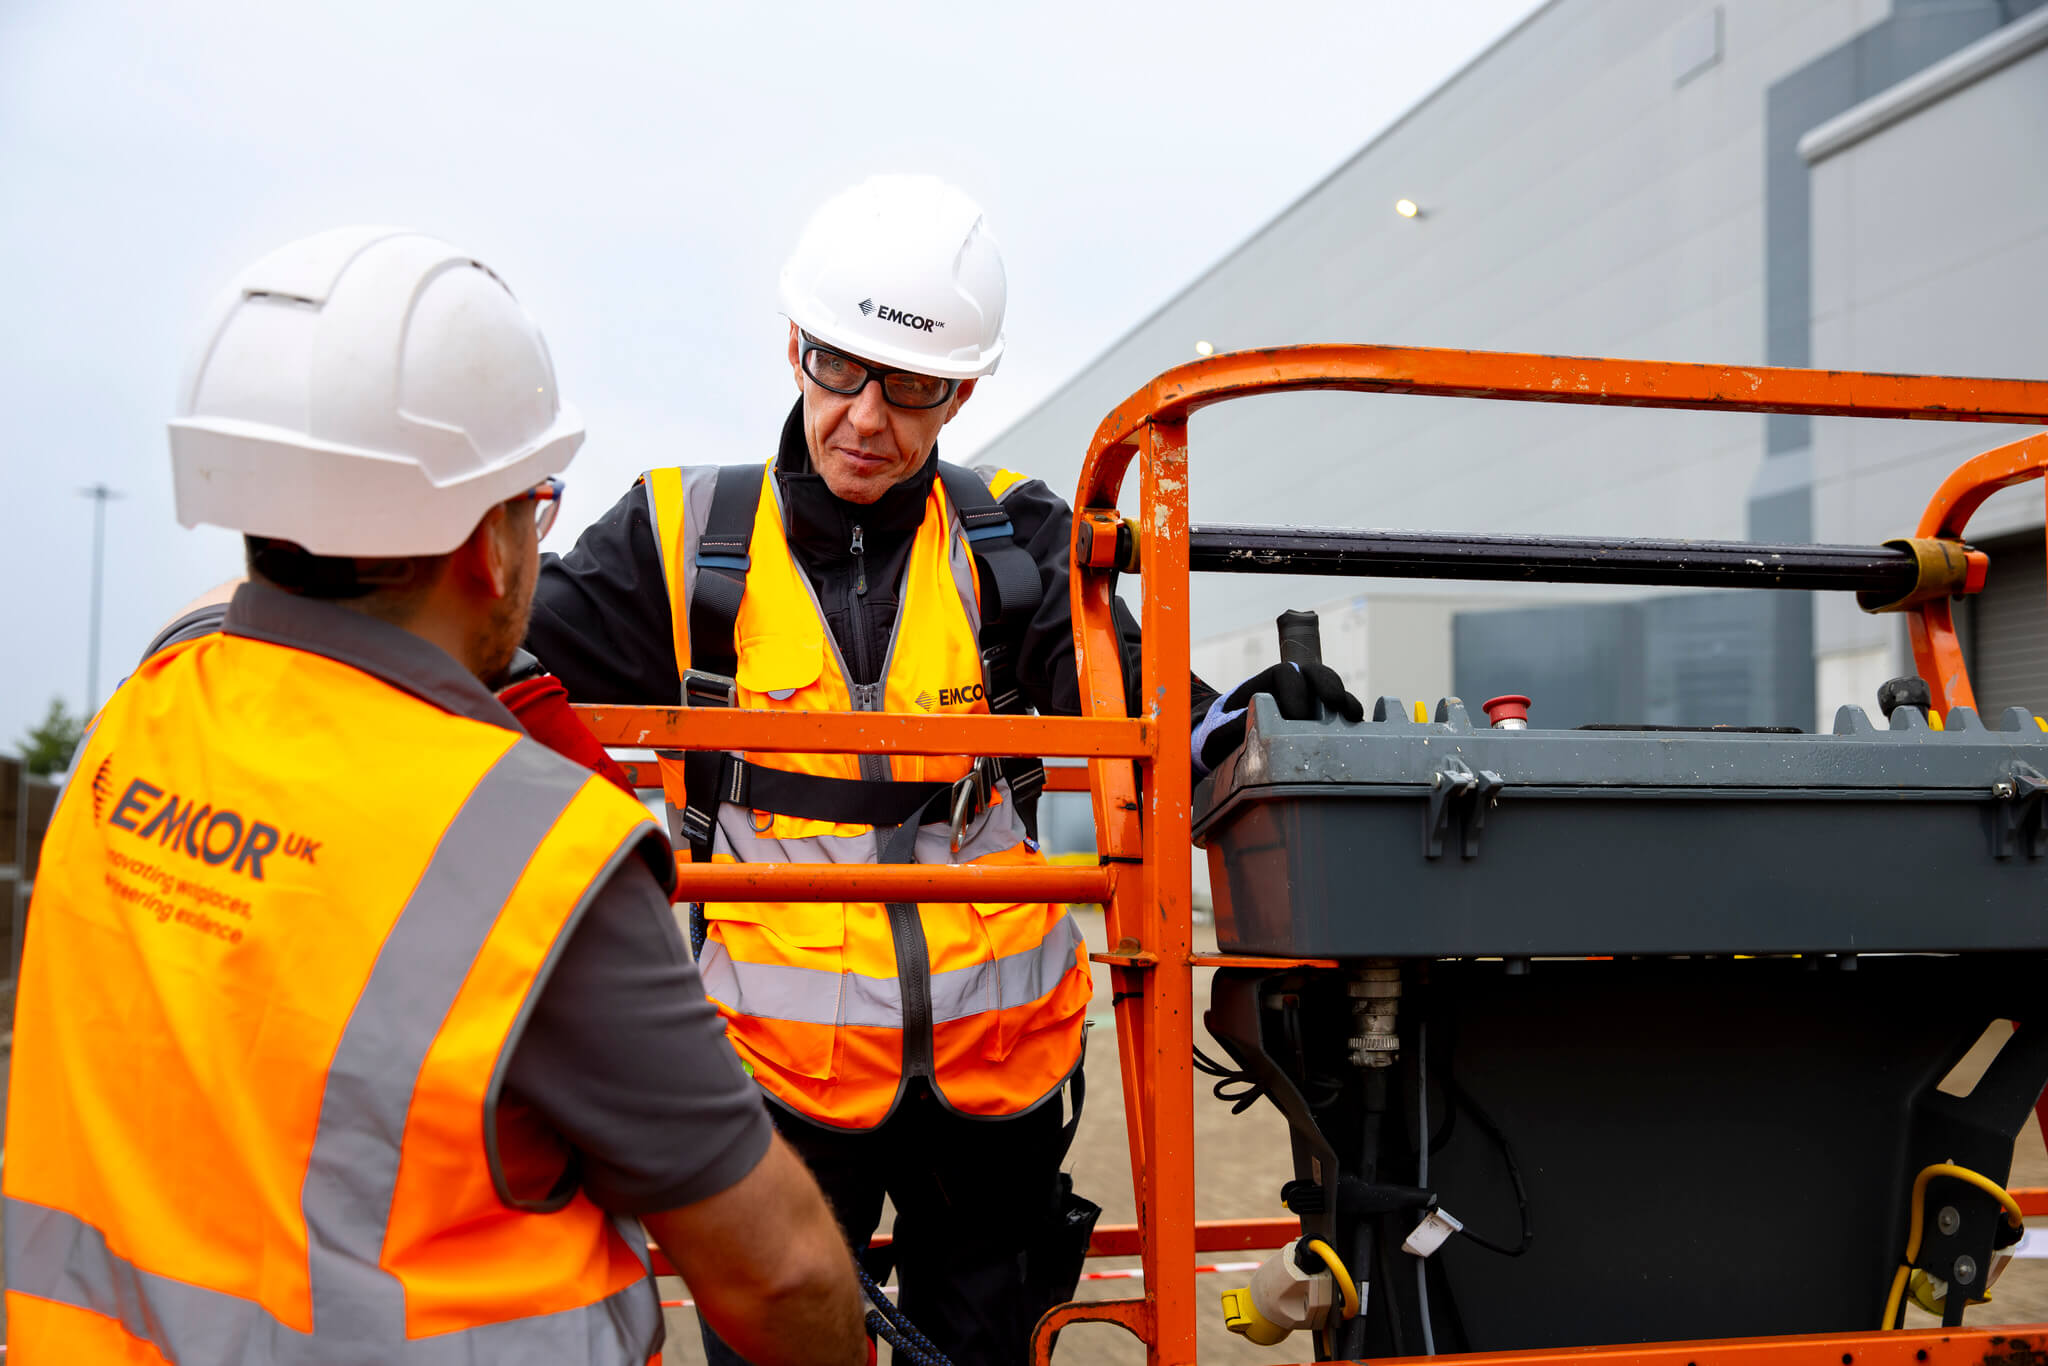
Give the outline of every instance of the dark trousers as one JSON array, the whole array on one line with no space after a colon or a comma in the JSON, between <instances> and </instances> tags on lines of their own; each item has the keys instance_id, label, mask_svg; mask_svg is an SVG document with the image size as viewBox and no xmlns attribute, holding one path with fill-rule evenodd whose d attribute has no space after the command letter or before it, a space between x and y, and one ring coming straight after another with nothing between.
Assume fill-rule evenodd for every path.
<instances>
[{"instance_id":1,"label":"dark trousers","mask_svg":"<svg viewBox=\"0 0 2048 1366\"><path fill-rule=\"evenodd\" d=\"M1028 1360L1031 1330L1049 1304L1027 1284L1026 1248L1051 1218L1059 1199L1058 1168L1062 1155L1061 1106L1052 1100L1023 1115L997 1120L965 1118L942 1107L925 1087L915 1082L888 1120L870 1131L842 1131L819 1126L771 1104L777 1128L809 1166L827 1197L852 1248L865 1250L879 1223L885 1193L897 1208L893 1244L867 1260L881 1282L879 1257L892 1253L903 1314L957 1366L1021 1366ZM704 1325L703 1341L711 1366L744 1366L744 1361Z\"/></svg>"}]
</instances>

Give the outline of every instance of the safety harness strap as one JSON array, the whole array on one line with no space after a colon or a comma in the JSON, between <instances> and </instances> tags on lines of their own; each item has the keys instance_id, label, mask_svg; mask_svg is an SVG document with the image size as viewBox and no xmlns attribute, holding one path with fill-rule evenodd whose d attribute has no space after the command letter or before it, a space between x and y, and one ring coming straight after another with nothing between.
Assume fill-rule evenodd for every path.
<instances>
[{"instance_id":1,"label":"safety harness strap","mask_svg":"<svg viewBox=\"0 0 2048 1366\"><path fill-rule=\"evenodd\" d=\"M940 460L937 472L964 530L977 565L982 607L979 642L992 714L1017 714L1024 710L1010 642L1035 615L1044 595L1036 561L1017 543L1009 515L981 477L972 470ZM998 763L1021 810L1035 814L1036 799L1046 783L1042 761L1034 757L1007 757Z\"/></svg>"},{"instance_id":2,"label":"safety harness strap","mask_svg":"<svg viewBox=\"0 0 2048 1366\"><path fill-rule=\"evenodd\" d=\"M1029 554L1015 543L1013 526L1008 514L979 475L967 468L940 461L937 472L964 530L978 567L982 593L982 634L985 642L994 627L1007 624L1014 630L1034 616L1043 596L1039 570Z\"/></svg>"},{"instance_id":3,"label":"safety harness strap","mask_svg":"<svg viewBox=\"0 0 2048 1366\"><path fill-rule=\"evenodd\" d=\"M737 668L735 625L744 596L751 538L757 514L763 476L757 465L726 465L716 472L706 523L696 549L694 585L688 607L691 665L682 676L683 703L687 706L733 706L735 699L733 679ZM688 751L683 760L686 800L681 825L694 862L709 862L723 769L731 757L718 751Z\"/></svg>"},{"instance_id":4,"label":"safety harness strap","mask_svg":"<svg viewBox=\"0 0 2048 1366\"><path fill-rule=\"evenodd\" d=\"M948 800L956 785L952 782L878 781L796 773L757 764L723 753L715 789L717 800L752 810L808 819L877 826L892 826L908 822L937 800Z\"/></svg>"}]
</instances>

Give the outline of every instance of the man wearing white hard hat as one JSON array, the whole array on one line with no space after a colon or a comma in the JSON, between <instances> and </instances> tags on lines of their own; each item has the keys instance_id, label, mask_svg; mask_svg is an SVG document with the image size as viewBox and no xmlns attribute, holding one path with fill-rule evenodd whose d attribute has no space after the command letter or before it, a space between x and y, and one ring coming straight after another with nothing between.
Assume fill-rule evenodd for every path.
<instances>
[{"instance_id":1,"label":"man wearing white hard hat","mask_svg":"<svg viewBox=\"0 0 2048 1366\"><path fill-rule=\"evenodd\" d=\"M864 1355L853 1270L832 1215L730 1052L668 906L672 853L638 801L531 738L491 689L523 636L544 534L584 429L559 398L542 335L498 278L468 254L418 233L366 227L325 233L264 257L222 298L188 371L170 438L179 518L245 534L250 580L168 629L99 715L48 833L35 886L16 1011L4 1181L10 1362L28 1366L108 1361L287 1363L532 1363L646 1366L664 1336L645 1251L651 1233L691 1284L704 1316L756 1360L850 1366Z\"/></svg>"},{"instance_id":2,"label":"man wearing white hard hat","mask_svg":"<svg viewBox=\"0 0 2048 1366\"><path fill-rule=\"evenodd\" d=\"M811 219L781 276L787 364L798 393L770 458L737 465L653 469L560 560L545 559L527 646L579 701L954 714L1080 711L1069 599L1070 508L1041 482L1004 469L967 470L938 460L937 436L1002 359L1006 281L998 246L974 201L932 176L877 176L833 197ZM955 1363L1022 1363L1038 1315L1072 1293L1093 1212L1058 1171L1071 1136L1056 1097L1072 1077L1077 1111L1089 972L1084 939L1063 905L712 903L692 909L704 981L744 1062L774 1103L776 1123L817 1174L851 1242L864 1248L889 1196L898 1212L892 1249L904 1313ZM1038 863L1034 810L1044 774L1037 762L952 756L710 753L662 757L673 841L698 861ZM1198 757L1242 738L1244 698L1197 686ZM1358 714L1334 673L1288 674L1302 710L1314 690Z\"/></svg>"}]
</instances>

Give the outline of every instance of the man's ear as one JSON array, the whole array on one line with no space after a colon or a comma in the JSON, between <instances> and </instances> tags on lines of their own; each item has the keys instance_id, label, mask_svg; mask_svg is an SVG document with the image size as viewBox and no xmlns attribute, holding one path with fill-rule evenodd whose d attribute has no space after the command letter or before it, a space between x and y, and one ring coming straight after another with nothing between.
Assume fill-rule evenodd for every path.
<instances>
[{"instance_id":1,"label":"man's ear","mask_svg":"<svg viewBox=\"0 0 2048 1366\"><path fill-rule=\"evenodd\" d=\"M799 344L799 329L793 321L789 325L787 356L796 386L801 393L803 386L803 377L801 368Z\"/></svg>"},{"instance_id":2,"label":"man's ear","mask_svg":"<svg viewBox=\"0 0 2048 1366\"><path fill-rule=\"evenodd\" d=\"M510 538L506 507L502 503L493 506L480 520L468 538L450 556L449 571L474 589L492 598L503 598L513 590L517 566L517 552Z\"/></svg>"},{"instance_id":3,"label":"man's ear","mask_svg":"<svg viewBox=\"0 0 2048 1366\"><path fill-rule=\"evenodd\" d=\"M967 379L959 385L947 407L944 422L951 422L973 393L978 383L978 379Z\"/></svg>"}]
</instances>

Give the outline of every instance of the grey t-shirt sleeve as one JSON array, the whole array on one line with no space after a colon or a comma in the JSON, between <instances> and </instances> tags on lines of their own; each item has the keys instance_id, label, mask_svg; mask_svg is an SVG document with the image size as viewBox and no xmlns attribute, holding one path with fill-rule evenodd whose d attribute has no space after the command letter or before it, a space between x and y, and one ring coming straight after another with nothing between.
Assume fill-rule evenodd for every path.
<instances>
[{"instance_id":1,"label":"grey t-shirt sleeve","mask_svg":"<svg viewBox=\"0 0 2048 1366\"><path fill-rule=\"evenodd\" d=\"M641 859L629 858L601 889L570 936L541 991L507 1068L502 1101L529 1106L578 1153L582 1189L601 1209L634 1215L681 1207L718 1194L751 1172L767 1151L773 1129L759 1090L739 1064L715 1007L708 1001L668 900Z\"/></svg>"}]
</instances>

